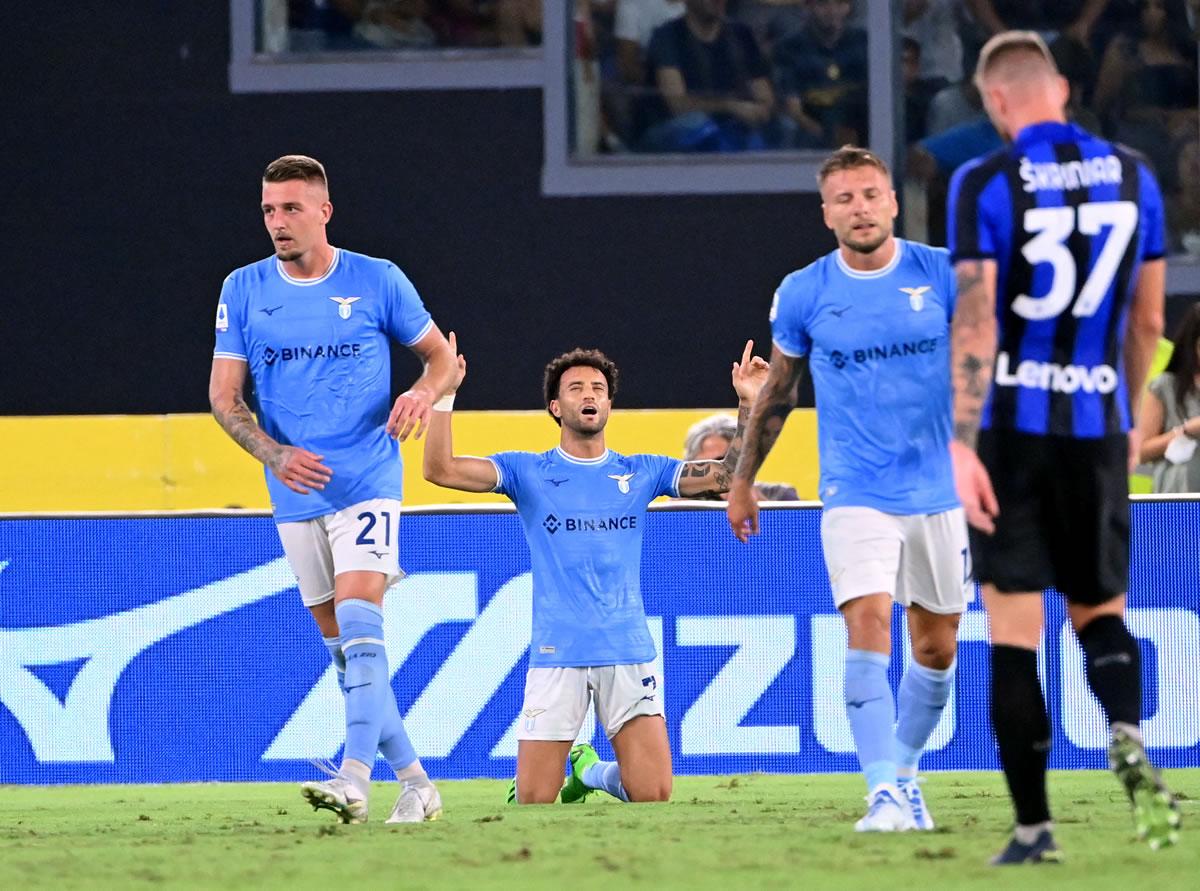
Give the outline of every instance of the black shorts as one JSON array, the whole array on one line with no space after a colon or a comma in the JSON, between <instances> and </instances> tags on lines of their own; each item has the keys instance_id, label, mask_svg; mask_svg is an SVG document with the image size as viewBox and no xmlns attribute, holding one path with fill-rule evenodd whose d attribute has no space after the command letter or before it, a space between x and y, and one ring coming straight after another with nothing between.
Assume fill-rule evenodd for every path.
<instances>
[{"instance_id":1,"label":"black shorts","mask_svg":"<svg viewBox=\"0 0 1200 891\"><path fill-rule=\"evenodd\" d=\"M980 436L978 453L990 475L1001 510L992 536L970 530L976 580L994 585L1000 592L1033 592L1055 587L1072 603L1097 606L1127 591L1130 530L1127 465L1129 440L1123 434L1094 439L1034 435L1005 430L985 430Z\"/></svg>"}]
</instances>

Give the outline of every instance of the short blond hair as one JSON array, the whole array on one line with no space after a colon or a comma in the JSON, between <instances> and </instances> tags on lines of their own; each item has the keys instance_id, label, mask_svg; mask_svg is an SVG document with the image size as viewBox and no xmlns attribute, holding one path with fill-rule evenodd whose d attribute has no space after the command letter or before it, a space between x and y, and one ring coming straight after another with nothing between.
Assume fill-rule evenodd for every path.
<instances>
[{"instance_id":1,"label":"short blond hair","mask_svg":"<svg viewBox=\"0 0 1200 891\"><path fill-rule=\"evenodd\" d=\"M1032 31L1010 30L998 34L989 39L981 50L974 77L975 85L982 89L983 82L1003 69L1006 74L1015 70L1013 64L1021 56L1035 56L1043 63L1048 72L1055 75L1059 73L1055 60L1043 38L1037 33Z\"/></svg>"},{"instance_id":2,"label":"short blond hair","mask_svg":"<svg viewBox=\"0 0 1200 891\"><path fill-rule=\"evenodd\" d=\"M818 185L823 186L827 178L834 173L864 167L873 167L880 171L890 183L891 175L888 166L878 155L868 149L850 145L844 145L826 158L819 169L817 176Z\"/></svg>"},{"instance_id":3,"label":"short blond hair","mask_svg":"<svg viewBox=\"0 0 1200 891\"><path fill-rule=\"evenodd\" d=\"M274 183L296 180L302 180L308 183L318 183L328 190L328 181L325 169L321 163L312 157L301 155L285 155L271 162L267 167L263 176L263 182Z\"/></svg>"}]
</instances>

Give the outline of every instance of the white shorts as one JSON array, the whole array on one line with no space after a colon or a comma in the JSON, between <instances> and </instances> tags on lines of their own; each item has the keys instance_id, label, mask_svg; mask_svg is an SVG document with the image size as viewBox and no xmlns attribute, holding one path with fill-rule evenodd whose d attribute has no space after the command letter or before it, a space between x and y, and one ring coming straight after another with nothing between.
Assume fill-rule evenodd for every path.
<instances>
[{"instance_id":1,"label":"white shorts","mask_svg":"<svg viewBox=\"0 0 1200 891\"><path fill-rule=\"evenodd\" d=\"M974 596L967 528L962 508L926 515L893 515L867 507L840 507L826 510L822 516L821 537L835 603L838 608L854 598L879 593L887 593L903 606L918 605L934 613L945 614L962 613Z\"/></svg>"},{"instance_id":2,"label":"white shorts","mask_svg":"<svg viewBox=\"0 0 1200 891\"><path fill-rule=\"evenodd\" d=\"M333 599L335 576L348 571L376 571L385 574L388 587L403 577L398 560L398 525L401 502L395 499L373 499L361 502L333 513L302 521L278 523L277 527L285 554L297 578L301 597L306 608L315 606Z\"/></svg>"},{"instance_id":3,"label":"white shorts","mask_svg":"<svg viewBox=\"0 0 1200 891\"><path fill-rule=\"evenodd\" d=\"M590 697L594 696L597 719L611 740L630 719L644 715L664 715L662 678L658 677L653 663L591 667L533 667L528 670L518 740L575 741L586 717Z\"/></svg>"}]
</instances>

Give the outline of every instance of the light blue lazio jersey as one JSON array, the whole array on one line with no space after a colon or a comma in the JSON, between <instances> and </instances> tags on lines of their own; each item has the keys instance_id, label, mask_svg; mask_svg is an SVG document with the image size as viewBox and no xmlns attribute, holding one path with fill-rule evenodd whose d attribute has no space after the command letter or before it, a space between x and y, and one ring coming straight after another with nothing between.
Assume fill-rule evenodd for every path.
<instances>
[{"instance_id":1,"label":"light blue lazio jersey","mask_svg":"<svg viewBox=\"0 0 1200 891\"><path fill-rule=\"evenodd\" d=\"M233 271L224 282L217 311L215 357L242 359L248 363L260 426L277 441L322 455L333 476L324 490L301 495L291 491L266 470L266 479L277 522L302 520L325 515L367 499L402 497L402 471L398 445L384 430L391 406L389 339L412 346L434 325L417 292L403 273L391 262L337 249L330 269L320 279L291 279L274 256Z\"/></svg>"},{"instance_id":2,"label":"light blue lazio jersey","mask_svg":"<svg viewBox=\"0 0 1200 891\"><path fill-rule=\"evenodd\" d=\"M949 451L952 426L949 332L956 292L948 251L898 239L895 257L885 268L868 274L849 269L837 250L783 279L770 314L774 342L781 351L793 357L809 356L816 396L820 466L819 494L826 507L863 506L901 515L936 513L958 506Z\"/></svg>"},{"instance_id":3,"label":"light blue lazio jersey","mask_svg":"<svg viewBox=\"0 0 1200 891\"><path fill-rule=\"evenodd\" d=\"M499 477L495 491L508 496L518 508L530 550L534 578L530 667L597 666L651 662L656 651L647 627L640 587L640 566L647 505L659 495L677 496L681 460L656 455L623 455L610 451L592 460L574 458L557 448L544 453L506 452L491 456Z\"/></svg>"}]
</instances>

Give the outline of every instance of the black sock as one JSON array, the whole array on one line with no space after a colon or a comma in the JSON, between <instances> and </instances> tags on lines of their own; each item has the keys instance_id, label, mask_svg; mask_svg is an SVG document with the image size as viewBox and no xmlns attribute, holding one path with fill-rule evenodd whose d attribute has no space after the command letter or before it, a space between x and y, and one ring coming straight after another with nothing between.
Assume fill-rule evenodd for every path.
<instances>
[{"instance_id":1,"label":"black sock","mask_svg":"<svg viewBox=\"0 0 1200 891\"><path fill-rule=\"evenodd\" d=\"M1046 773L1051 736L1049 719L1037 675L1036 651L1007 645L993 645L991 649L991 717L999 748L1000 759L1016 812L1017 823L1027 826L1050 820L1046 786Z\"/></svg>"},{"instance_id":2,"label":"black sock","mask_svg":"<svg viewBox=\"0 0 1200 891\"><path fill-rule=\"evenodd\" d=\"M1129 631L1122 618L1114 615L1103 615L1093 620L1076 633L1085 654L1086 674L1089 686L1104 710L1110 724L1123 723L1136 727L1140 721L1141 705L1141 679L1140 650L1136 639Z\"/></svg>"}]
</instances>

